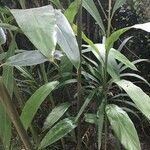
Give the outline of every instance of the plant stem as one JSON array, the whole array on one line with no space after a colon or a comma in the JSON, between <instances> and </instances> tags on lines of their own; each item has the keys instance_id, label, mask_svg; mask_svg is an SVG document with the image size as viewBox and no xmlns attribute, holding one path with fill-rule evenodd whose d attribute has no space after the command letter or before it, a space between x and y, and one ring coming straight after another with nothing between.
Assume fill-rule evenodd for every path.
<instances>
[{"instance_id":1,"label":"plant stem","mask_svg":"<svg viewBox=\"0 0 150 150\"><path fill-rule=\"evenodd\" d=\"M21 93L19 89L15 80L14 81L14 94L16 98L19 105L20 110L22 110L22 108L23 108L25 104L22 96L20 93ZM36 130L33 125L32 123L30 126L30 130L34 140L36 144L37 147L39 144L39 137Z\"/></svg>"},{"instance_id":2,"label":"plant stem","mask_svg":"<svg viewBox=\"0 0 150 150\"><path fill-rule=\"evenodd\" d=\"M81 4L80 5L78 14L77 27L78 27L77 30L77 35L78 43L80 54L80 60L81 60L81 56L82 44L82 0L81 0ZM80 62L80 65L77 71L77 77L78 75L77 80L77 112L79 111L82 103L82 92L81 77L81 61ZM82 144L81 129L81 119L79 118L78 122L77 137L77 150L81 150Z\"/></svg>"},{"instance_id":3,"label":"plant stem","mask_svg":"<svg viewBox=\"0 0 150 150\"><path fill-rule=\"evenodd\" d=\"M108 27L107 32L107 36L108 38L110 34L111 24L111 10L112 4L112 0L109 0L109 2L108 6L109 4L108 8L109 6L108 11Z\"/></svg>"},{"instance_id":4,"label":"plant stem","mask_svg":"<svg viewBox=\"0 0 150 150\"><path fill-rule=\"evenodd\" d=\"M0 95L1 95L0 99L6 110L6 111L8 114L16 129L20 138L22 141L26 149L27 150L33 150L32 143L31 145L30 139L27 134L26 130L24 128L19 116L17 111L14 105L14 104L11 99L8 93L6 88L3 83L2 78L0 80L0 90L1 94Z\"/></svg>"},{"instance_id":5,"label":"plant stem","mask_svg":"<svg viewBox=\"0 0 150 150\"><path fill-rule=\"evenodd\" d=\"M105 104L104 108L105 108L108 102L107 101L107 93L108 89L107 85L108 75L107 71L108 65L108 59L109 51L110 50L106 49L105 54L104 70L104 79L103 90L104 94ZM109 2L108 6L109 4L108 8L109 6L108 11L108 22L107 37L111 36L110 35L111 25L111 10L112 0L109 0ZM105 119L104 117L105 121L104 120L105 129L104 127L105 132L105 136L104 143L105 141L104 146L104 150L107 150L107 133L108 131L107 126L108 122L107 124L107 118L106 113L104 110L104 115Z\"/></svg>"}]
</instances>

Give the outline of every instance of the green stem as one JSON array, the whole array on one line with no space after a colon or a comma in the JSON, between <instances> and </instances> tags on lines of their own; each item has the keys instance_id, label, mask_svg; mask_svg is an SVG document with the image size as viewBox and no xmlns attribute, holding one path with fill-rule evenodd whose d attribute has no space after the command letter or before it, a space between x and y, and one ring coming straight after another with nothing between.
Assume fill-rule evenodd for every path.
<instances>
[{"instance_id":1,"label":"green stem","mask_svg":"<svg viewBox=\"0 0 150 150\"><path fill-rule=\"evenodd\" d=\"M107 135L108 131L107 126L107 117L105 113L105 120L104 124L105 128L104 126L105 133L104 140L104 150L107 150Z\"/></svg>"},{"instance_id":2,"label":"green stem","mask_svg":"<svg viewBox=\"0 0 150 150\"><path fill-rule=\"evenodd\" d=\"M47 74L46 72L44 63L40 65L41 72L45 83L48 83L48 79ZM55 106L55 105L52 95L49 96L51 103L53 109Z\"/></svg>"},{"instance_id":3,"label":"green stem","mask_svg":"<svg viewBox=\"0 0 150 150\"><path fill-rule=\"evenodd\" d=\"M108 25L107 36L108 38L110 34L111 24L111 10L112 4L112 0L109 0L109 2L108 6L109 4L108 8L109 6L108 10L109 8L108 13Z\"/></svg>"},{"instance_id":4,"label":"green stem","mask_svg":"<svg viewBox=\"0 0 150 150\"><path fill-rule=\"evenodd\" d=\"M0 96L1 95L0 99L6 110L6 111L8 114L18 133L18 134L24 145L26 150L33 150L32 143L31 145L30 139L27 134L26 130L24 128L19 116L15 106L10 97L8 93L6 88L3 83L2 78L0 80L0 94L1 92Z\"/></svg>"},{"instance_id":5,"label":"green stem","mask_svg":"<svg viewBox=\"0 0 150 150\"><path fill-rule=\"evenodd\" d=\"M105 108L108 102L107 103L107 98L108 84L107 86L108 75L107 71L108 65L108 59L109 51L110 50L106 49L105 54L104 70L103 73L104 71L104 79L103 90L105 102L105 104L104 108ZM107 37L111 36L110 35L111 25L111 10L112 0L109 0L109 5L108 3L109 7L108 5L109 9L108 14L108 22ZM107 121L108 123L107 119L106 112L104 112L105 119L104 123L105 121L104 125L105 125L104 131L105 129L105 136L104 143L105 141L104 146L104 150L107 150L107 134L108 130L107 128L108 124Z\"/></svg>"},{"instance_id":6,"label":"green stem","mask_svg":"<svg viewBox=\"0 0 150 150\"><path fill-rule=\"evenodd\" d=\"M78 29L77 33L78 43L80 54L80 61L81 59L82 42L82 0L81 1L81 3L79 9L78 15L77 26L78 27L77 31ZM80 64L78 71L77 69L77 113L80 110L82 102L82 94L81 90L82 92L81 77L81 61ZM81 131L81 119L79 118L78 122L77 137L77 150L81 150L82 146L82 142Z\"/></svg>"}]
</instances>

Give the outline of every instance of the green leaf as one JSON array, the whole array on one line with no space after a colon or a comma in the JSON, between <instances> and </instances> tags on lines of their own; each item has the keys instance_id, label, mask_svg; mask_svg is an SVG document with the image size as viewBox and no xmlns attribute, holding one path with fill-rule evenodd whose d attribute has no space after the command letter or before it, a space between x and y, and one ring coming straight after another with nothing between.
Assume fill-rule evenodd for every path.
<instances>
[{"instance_id":1,"label":"green leaf","mask_svg":"<svg viewBox=\"0 0 150 150\"><path fill-rule=\"evenodd\" d=\"M26 0L21 0L17 1L19 2L21 7L23 8L21 9L25 9L26 7Z\"/></svg>"},{"instance_id":2,"label":"green leaf","mask_svg":"<svg viewBox=\"0 0 150 150\"><path fill-rule=\"evenodd\" d=\"M6 44L6 36L4 31L0 26L0 45L4 44L5 42Z\"/></svg>"},{"instance_id":3,"label":"green leaf","mask_svg":"<svg viewBox=\"0 0 150 150\"><path fill-rule=\"evenodd\" d=\"M11 66L3 66L3 74L2 75L4 84L7 89L10 96L12 99L13 91L14 80L13 73L13 67ZM6 59L14 55L16 47L16 44L15 39L13 39L10 44L9 48L6 55Z\"/></svg>"},{"instance_id":4,"label":"green leaf","mask_svg":"<svg viewBox=\"0 0 150 150\"><path fill-rule=\"evenodd\" d=\"M126 92L136 105L139 110L150 120L150 98L142 89L135 85L131 82L126 80L122 80L115 82L115 83L126 91Z\"/></svg>"},{"instance_id":5,"label":"green leaf","mask_svg":"<svg viewBox=\"0 0 150 150\"><path fill-rule=\"evenodd\" d=\"M14 16L19 26L22 30L24 33L40 52L50 60L53 61L53 54L55 50L56 42L56 20L54 10L52 6L48 5L43 7L29 9L21 10L15 9L11 10L11 12Z\"/></svg>"},{"instance_id":6,"label":"green leaf","mask_svg":"<svg viewBox=\"0 0 150 150\"><path fill-rule=\"evenodd\" d=\"M150 63L150 60L148 59L138 59L132 62L134 65L142 62L146 62ZM124 66L120 68L120 72L121 72L128 68L127 66Z\"/></svg>"},{"instance_id":7,"label":"green leaf","mask_svg":"<svg viewBox=\"0 0 150 150\"><path fill-rule=\"evenodd\" d=\"M95 114L87 113L84 115L85 121L86 122L93 124L97 124L97 115Z\"/></svg>"},{"instance_id":8,"label":"green leaf","mask_svg":"<svg viewBox=\"0 0 150 150\"><path fill-rule=\"evenodd\" d=\"M121 77L128 77L126 76L131 77L137 78L143 81L149 86L150 86L149 82L141 76L137 74L131 73L123 73L122 72Z\"/></svg>"},{"instance_id":9,"label":"green leaf","mask_svg":"<svg viewBox=\"0 0 150 150\"><path fill-rule=\"evenodd\" d=\"M107 105L106 108L106 113L110 123L116 135L125 149L130 150L141 150L139 139L135 128L134 125L129 117L126 112L116 105Z\"/></svg>"},{"instance_id":10,"label":"green leaf","mask_svg":"<svg viewBox=\"0 0 150 150\"><path fill-rule=\"evenodd\" d=\"M7 54L8 53L4 52L0 54L0 62L4 59L5 59Z\"/></svg>"},{"instance_id":11,"label":"green leaf","mask_svg":"<svg viewBox=\"0 0 150 150\"><path fill-rule=\"evenodd\" d=\"M22 111L21 115L20 119L21 118L23 124L25 129L27 130L31 123L37 111L42 103L46 98L56 87L59 83L58 81L54 81L49 83L48 83L42 86L37 90L36 91L29 99L26 103Z\"/></svg>"},{"instance_id":12,"label":"green leaf","mask_svg":"<svg viewBox=\"0 0 150 150\"><path fill-rule=\"evenodd\" d=\"M66 102L67 103L63 103L58 106L55 107L51 112L46 119L46 122L45 120L43 130L47 130L47 129L52 127L64 114L67 110L69 108L70 104Z\"/></svg>"},{"instance_id":13,"label":"green leaf","mask_svg":"<svg viewBox=\"0 0 150 150\"><path fill-rule=\"evenodd\" d=\"M131 62L122 54L118 51L112 48L111 48L109 53L110 57L113 57L124 64L128 67L136 71L137 71L137 69L135 65Z\"/></svg>"},{"instance_id":14,"label":"green leaf","mask_svg":"<svg viewBox=\"0 0 150 150\"><path fill-rule=\"evenodd\" d=\"M112 11L112 18L113 16L116 11L117 10L123 5L126 3L126 0L116 0L115 3L115 4Z\"/></svg>"},{"instance_id":15,"label":"green leaf","mask_svg":"<svg viewBox=\"0 0 150 150\"><path fill-rule=\"evenodd\" d=\"M51 128L44 138L42 140L40 144L39 149L42 149L52 144L57 141L63 137L76 127L76 125L73 120L74 119L65 118L67 119L62 120L56 124L53 128Z\"/></svg>"},{"instance_id":16,"label":"green leaf","mask_svg":"<svg viewBox=\"0 0 150 150\"><path fill-rule=\"evenodd\" d=\"M60 11L56 10L55 9L55 14L57 22L56 25L57 23L57 39L58 44L62 49L67 56L68 58L75 67L78 68L80 64L80 55L78 46L76 38L72 29L68 21L65 17Z\"/></svg>"},{"instance_id":17,"label":"green leaf","mask_svg":"<svg viewBox=\"0 0 150 150\"><path fill-rule=\"evenodd\" d=\"M120 29L112 33L106 40L105 47L108 52L111 48L113 48L114 43L118 40L121 35L130 29L131 28L124 28Z\"/></svg>"},{"instance_id":18,"label":"green leaf","mask_svg":"<svg viewBox=\"0 0 150 150\"><path fill-rule=\"evenodd\" d=\"M79 111L75 119L75 121L79 121L78 120L82 114L85 110L88 105L94 96L95 95L95 91L92 91L87 97L85 101Z\"/></svg>"},{"instance_id":19,"label":"green leaf","mask_svg":"<svg viewBox=\"0 0 150 150\"><path fill-rule=\"evenodd\" d=\"M41 53L39 52L41 51L35 50L33 51L26 51L13 56L8 58L5 64L5 65L14 66L28 66L40 64L45 62L49 60Z\"/></svg>"},{"instance_id":20,"label":"green leaf","mask_svg":"<svg viewBox=\"0 0 150 150\"><path fill-rule=\"evenodd\" d=\"M62 8L62 6L59 0L48 0L51 2L58 8L60 8L58 9Z\"/></svg>"},{"instance_id":21,"label":"green leaf","mask_svg":"<svg viewBox=\"0 0 150 150\"><path fill-rule=\"evenodd\" d=\"M2 126L0 126L1 134L3 135L2 139L4 146L6 149L7 150L8 150L10 145L11 139L11 123L10 119L7 114L5 110L5 109L1 108L4 106L0 106L1 112L0 111L1 115L0 118L4 120L3 121ZM14 85L13 68L14 67L8 66L3 66L3 72L2 76L3 82L5 86L8 91L10 98L12 98L13 94ZM10 44L9 48L6 54L6 58L8 58L13 55L14 55L16 47L16 43L15 43L14 39L13 39Z\"/></svg>"},{"instance_id":22,"label":"green leaf","mask_svg":"<svg viewBox=\"0 0 150 150\"><path fill-rule=\"evenodd\" d=\"M0 139L2 142L3 146L5 150L9 150L10 148L11 133L11 124L10 119L7 114L1 102L0 103L0 123L1 121L0 126Z\"/></svg>"},{"instance_id":23,"label":"green leaf","mask_svg":"<svg viewBox=\"0 0 150 150\"><path fill-rule=\"evenodd\" d=\"M103 33L104 36L105 34L105 27L104 27L102 19L96 6L93 0L83 0L83 6L91 15L95 20L97 24L98 24L101 29Z\"/></svg>"},{"instance_id":24,"label":"green leaf","mask_svg":"<svg viewBox=\"0 0 150 150\"><path fill-rule=\"evenodd\" d=\"M65 11L64 14L70 23L72 24L76 15L78 12L79 7L81 3L81 0L74 0Z\"/></svg>"},{"instance_id":25,"label":"green leaf","mask_svg":"<svg viewBox=\"0 0 150 150\"><path fill-rule=\"evenodd\" d=\"M119 79L119 68L117 63L115 59L113 58L115 57L110 57L110 54L108 57L108 66L107 70L109 74L110 74L113 79ZM102 64L103 66L104 64L105 54L106 52L104 44L95 44L96 48L97 46L98 51L96 51L96 50L89 46L87 50L92 51L95 56Z\"/></svg>"}]
</instances>

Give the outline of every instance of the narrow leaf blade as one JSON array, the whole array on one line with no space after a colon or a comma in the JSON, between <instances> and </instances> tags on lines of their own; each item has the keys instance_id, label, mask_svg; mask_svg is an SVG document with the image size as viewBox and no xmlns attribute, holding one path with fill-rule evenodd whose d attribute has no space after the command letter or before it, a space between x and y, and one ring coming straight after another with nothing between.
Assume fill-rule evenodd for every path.
<instances>
[{"instance_id":1,"label":"narrow leaf blade","mask_svg":"<svg viewBox=\"0 0 150 150\"><path fill-rule=\"evenodd\" d=\"M75 67L78 68L80 64L80 55L78 46L76 38L72 29L67 19L66 18L60 11L56 10L55 9L55 14L57 22L57 40L58 44L62 49L67 56L68 58Z\"/></svg>"},{"instance_id":2,"label":"narrow leaf blade","mask_svg":"<svg viewBox=\"0 0 150 150\"><path fill-rule=\"evenodd\" d=\"M4 64L11 66L30 66L40 64L45 62L49 60L41 53L37 50L33 50L35 51L26 51L15 55L7 59L6 63Z\"/></svg>"},{"instance_id":3,"label":"narrow leaf blade","mask_svg":"<svg viewBox=\"0 0 150 150\"><path fill-rule=\"evenodd\" d=\"M142 89L135 85L131 82L126 80L122 80L115 82L115 83L126 91L126 92L136 105L139 110L150 120L150 98Z\"/></svg>"},{"instance_id":4,"label":"narrow leaf blade","mask_svg":"<svg viewBox=\"0 0 150 150\"><path fill-rule=\"evenodd\" d=\"M125 148L125 149L132 150L141 150L139 139L135 128L134 125L129 117L125 111L116 105L107 105L106 108L106 113L112 127L114 131L121 143Z\"/></svg>"},{"instance_id":5,"label":"narrow leaf blade","mask_svg":"<svg viewBox=\"0 0 150 150\"><path fill-rule=\"evenodd\" d=\"M46 119L46 122L45 120L43 130L45 130L52 127L64 114L67 110L69 108L70 104L66 102L67 103L63 103L53 109Z\"/></svg>"},{"instance_id":6,"label":"narrow leaf blade","mask_svg":"<svg viewBox=\"0 0 150 150\"><path fill-rule=\"evenodd\" d=\"M125 56L118 51L112 48L110 50L109 56L110 55L116 59L124 64L128 67L132 69L132 70L136 70L137 72L137 69L135 65L126 58L126 56Z\"/></svg>"},{"instance_id":7,"label":"narrow leaf blade","mask_svg":"<svg viewBox=\"0 0 150 150\"><path fill-rule=\"evenodd\" d=\"M39 149L45 148L46 147L52 144L57 141L63 137L76 127L76 125L73 120L74 119L65 118L67 119L62 120L59 122L51 129L49 131L46 135L42 140L40 144Z\"/></svg>"},{"instance_id":8,"label":"narrow leaf blade","mask_svg":"<svg viewBox=\"0 0 150 150\"><path fill-rule=\"evenodd\" d=\"M34 116L36 113L41 104L46 98L50 93L51 92L53 91L58 84L58 81L55 81L48 83L42 86L37 90L36 91L29 99L26 103L22 111L21 116L22 117L20 117L25 128L26 130L29 127L34 117Z\"/></svg>"},{"instance_id":9,"label":"narrow leaf blade","mask_svg":"<svg viewBox=\"0 0 150 150\"><path fill-rule=\"evenodd\" d=\"M83 0L83 6L91 15L95 20L101 29L104 35L105 35L105 27L104 27L102 19L96 6L93 0Z\"/></svg>"}]
</instances>

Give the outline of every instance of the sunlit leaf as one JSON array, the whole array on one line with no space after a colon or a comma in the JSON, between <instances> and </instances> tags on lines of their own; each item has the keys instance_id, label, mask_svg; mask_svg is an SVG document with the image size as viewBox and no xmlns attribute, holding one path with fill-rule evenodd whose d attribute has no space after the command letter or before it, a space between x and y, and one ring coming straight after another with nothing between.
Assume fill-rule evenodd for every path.
<instances>
[{"instance_id":1,"label":"sunlit leaf","mask_svg":"<svg viewBox=\"0 0 150 150\"><path fill-rule=\"evenodd\" d=\"M62 49L67 56L68 58L75 67L78 68L80 64L80 55L78 46L76 38L72 29L68 21L65 17L60 11L56 10L55 11L56 20L57 28L57 40L58 44Z\"/></svg>"},{"instance_id":2,"label":"sunlit leaf","mask_svg":"<svg viewBox=\"0 0 150 150\"><path fill-rule=\"evenodd\" d=\"M6 41L6 35L3 29L0 27L0 45L4 44Z\"/></svg>"},{"instance_id":3,"label":"sunlit leaf","mask_svg":"<svg viewBox=\"0 0 150 150\"><path fill-rule=\"evenodd\" d=\"M140 29L146 31L146 32L150 32L150 22L142 24L137 24L131 27L132 28Z\"/></svg>"},{"instance_id":4,"label":"sunlit leaf","mask_svg":"<svg viewBox=\"0 0 150 150\"><path fill-rule=\"evenodd\" d=\"M50 60L53 61L53 55L55 48L57 39L56 38L56 20L54 10L52 6L49 5L47 6L37 8L27 9L22 10L16 9L11 10L11 12L14 16L19 26L22 30L24 33L35 46L40 52Z\"/></svg>"},{"instance_id":5,"label":"sunlit leaf","mask_svg":"<svg viewBox=\"0 0 150 150\"><path fill-rule=\"evenodd\" d=\"M124 28L120 29L114 32L106 39L105 46L105 47L108 52L111 48L113 48L114 43L118 40L121 35L130 29L131 28Z\"/></svg>"},{"instance_id":6,"label":"sunlit leaf","mask_svg":"<svg viewBox=\"0 0 150 150\"><path fill-rule=\"evenodd\" d=\"M49 60L41 53L39 52L41 51L35 50L33 51L27 51L20 53L8 58L5 64L11 66L30 66L40 64L45 62Z\"/></svg>"},{"instance_id":7,"label":"sunlit leaf","mask_svg":"<svg viewBox=\"0 0 150 150\"><path fill-rule=\"evenodd\" d=\"M112 57L108 56L108 66L107 70L109 74L110 74L113 79L119 79L119 68L117 63L114 57ZM92 51L95 56L102 64L103 65L104 65L105 53L106 52L104 44L95 44L96 48L97 46L98 51L96 51L96 50L89 46L87 50Z\"/></svg>"},{"instance_id":8,"label":"sunlit leaf","mask_svg":"<svg viewBox=\"0 0 150 150\"><path fill-rule=\"evenodd\" d=\"M126 80L122 80L115 82L115 83L126 91L126 92L136 105L139 110L150 120L150 97L139 87L135 85L131 82Z\"/></svg>"},{"instance_id":9,"label":"sunlit leaf","mask_svg":"<svg viewBox=\"0 0 150 150\"><path fill-rule=\"evenodd\" d=\"M112 127L116 135L125 149L130 150L141 150L139 139L135 128L134 125L129 117L125 111L116 105L107 105L106 108L106 113Z\"/></svg>"},{"instance_id":10,"label":"sunlit leaf","mask_svg":"<svg viewBox=\"0 0 150 150\"><path fill-rule=\"evenodd\" d=\"M110 57L113 57L124 64L128 67L132 69L137 71L137 69L135 65L127 59L125 55L122 54L118 51L112 48L111 48L109 53Z\"/></svg>"}]
</instances>

